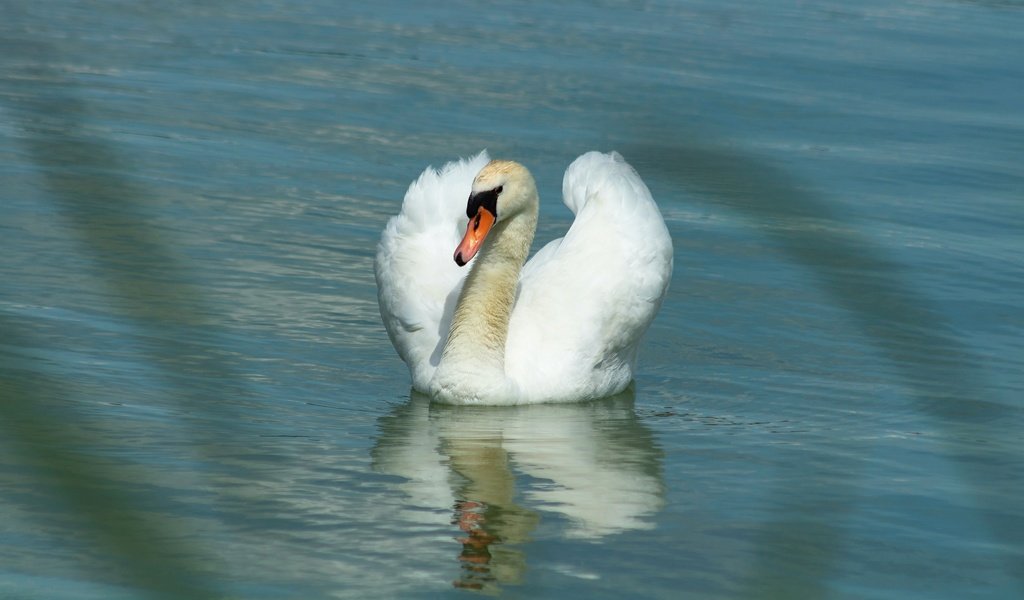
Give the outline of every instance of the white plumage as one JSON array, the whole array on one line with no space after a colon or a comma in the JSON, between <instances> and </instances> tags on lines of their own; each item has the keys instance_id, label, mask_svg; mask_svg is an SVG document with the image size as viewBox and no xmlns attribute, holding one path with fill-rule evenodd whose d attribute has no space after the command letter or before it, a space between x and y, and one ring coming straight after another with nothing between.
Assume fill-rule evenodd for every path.
<instances>
[{"instance_id":1,"label":"white plumage","mask_svg":"<svg viewBox=\"0 0 1024 600\"><path fill-rule=\"evenodd\" d=\"M537 196L532 177L520 164L490 160L484 151L471 159L450 163L439 171L428 168L408 189L400 213L389 221L379 244L375 265L380 311L393 345L409 367L414 388L441 401L454 403L507 404L582 400L606 396L623 390L632 379L639 341L660 307L671 276L673 251L669 232L645 184L619 154L590 152L573 161L563 179L564 202L577 216L565 236L546 245L521 268L535 227ZM461 268L452 257L469 222L466 203L472 192L477 197L496 196L497 221L476 258ZM463 294L469 269L479 269ZM454 320L459 334L448 335ZM502 286L515 286L503 296Z\"/></svg>"}]
</instances>

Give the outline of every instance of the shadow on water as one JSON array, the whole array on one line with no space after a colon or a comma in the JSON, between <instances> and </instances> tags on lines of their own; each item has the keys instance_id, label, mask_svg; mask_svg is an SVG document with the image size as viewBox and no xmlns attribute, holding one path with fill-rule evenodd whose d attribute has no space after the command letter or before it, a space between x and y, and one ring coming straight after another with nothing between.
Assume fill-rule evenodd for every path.
<instances>
[{"instance_id":1,"label":"shadow on water","mask_svg":"<svg viewBox=\"0 0 1024 600\"><path fill-rule=\"evenodd\" d=\"M987 522L992 538L1014 548L1021 548L1021 530L998 516L1003 514L986 489L995 482L1009 486L1003 460L994 456L1017 451L1011 440L991 439L1007 427L988 427L1005 419L1020 419L1020 411L991 397L976 359L958 339L941 315L929 305L929 300L908 287L905 269L885 256L867 239L846 225L827 198L809 190L785 171L732 146L708 144L712 137L671 127L652 132L651 140L665 140L665 131L673 131L675 140L699 140L694 143L647 143L621 150L643 173L655 173L721 208L746 216L752 227L773 242L793 263L807 268L834 302L848 311L867 338L882 352L905 387L915 409L930 419L943 436L948 460L955 464ZM834 502L835 497L856 499L856 465L833 456L829 460L835 473L845 473L846 490L833 490L827 503L807 499L816 497L789 486L776 490L771 505L780 507L778 520L766 528L760 548L760 563L748 578L749 596L783 598L825 596L823 585L844 546L838 523L852 506ZM1004 566L1020 587L1024 587L1024 562L1019 552ZM827 221L828 227L813 226ZM985 454L993 447L996 455Z\"/></svg>"},{"instance_id":2,"label":"shadow on water","mask_svg":"<svg viewBox=\"0 0 1024 600\"><path fill-rule=\"evenodd\" d=\"M522 583L528 562L524 547L541 520L542 511L565 520L563 536L576 539L597 540L616 533L653 528L650 518L665 504L661 453L650 430L636 418L632 388L617 396L586 404L531 405L516 407L460 407L431 404L428 398L414 392L410 400L379 421L380 434L372 452L374 469L405 479L400 487L415 510L446 510L461 533L452 549L453 563L460 565L455 587L496 591L502 586Z\"/></svg>"},{"instance_id":3,"label":"shadow on water","mask_svg":"<svg viewBox=\"0 0 1024 600\"><path fill-rule=\"evenodd\" d=\"M83 124L88 107L77 97L74 85L49 65L59 64L59 57L44 44L5 46L6 59L19 66L8 70L5 111L20 129L22 141L55 203L97 268L119 317L129 321L146 340L147 357L174 391L171 395L183 413L204 420L204 426L184 430L201 455L238 424L230 406L211 404L209 392L201 393L185 382L182 372L203 377L224 392L237 380L220 357L209 328L213 320L204 310L200 291L188 283L188 269L174 253L172 243L150 224L146 205L147 193L123 178L128 168L100 135L86 130ZM216 562L192 540L183 542L174 525L140 504L140 498L128 491L126 482L143 483L110 461L97 458L97 447L110 441L81 433L75 423L80 413L72 383L60 381L38 360L5 361L0 376L0 425L20 464L29 467L34 483L68 505L76 530L90 532L89 546L98 548L118 566L110 572L139 592L162 598L205 598L224 597L208 575ZM3 343L14 349L32 347L33 333L25 324L0 316ZM148 507L158 499L146 497Z\"/></svg>"},{"instance_id":4,"label":"shadow on water","mask_svg":"<svg viewBox=\"0 0 1024 600\"><path fill-rule=\"evenodd\" d=\"M22 369L5 367L0 374L0 414L5 440L17 454L15 459L20 467L29 469L33 485L60 499L70 510L67 514L75 533L87 532L88 546L100 549L115 560L114 576L131 585L134 590L148 592L159 598L208 598L221 597L200 573L210 568L209 558L191 543L182 543L172 524L145 510L142 502L151 507L154 498L141 498L129 492L127 482L139 483L138 477L122 472L117 466L94 457L97 439L80 433L72 422L76 416L73 395L69 387L30 367ZM0 327L6 344L22 348L27 340L10 319L0 319Z\"/></svg>"}]
</instances>

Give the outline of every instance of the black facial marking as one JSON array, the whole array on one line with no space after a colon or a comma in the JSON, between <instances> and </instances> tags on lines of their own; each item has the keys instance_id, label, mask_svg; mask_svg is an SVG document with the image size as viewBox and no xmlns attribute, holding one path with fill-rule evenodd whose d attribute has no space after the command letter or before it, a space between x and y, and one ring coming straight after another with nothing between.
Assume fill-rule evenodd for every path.
<instances>
[{"instance_id":1,"label":"black facial marking","mask_svg":"<svg viewBox=\"0 0 1024 600\"><path fill-rule=\"evenodd\" d=\"M504 187L499 186L494 189L476 193L469 196L467 207L467 217L474 218L481 207L486 209L496 217L498 216L496 207L498 196Z\"/></svg>"}]
</instances>

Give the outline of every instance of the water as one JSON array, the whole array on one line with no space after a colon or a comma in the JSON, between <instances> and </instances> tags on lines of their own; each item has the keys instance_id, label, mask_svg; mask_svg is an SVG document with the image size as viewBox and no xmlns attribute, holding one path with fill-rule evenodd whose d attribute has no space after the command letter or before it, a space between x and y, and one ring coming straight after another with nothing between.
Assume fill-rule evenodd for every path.
<instances>
[{"instance_id":1,"label":"water","mask_svg":"<svg viewBox=\"0 0 1024 600\"><path fill-rule=\"evenodd\" d=\"M388 1L350 7L328 2L6 3L1 27L0 80L2 441L0 445L0 597L77 599L158 597L303 598L433 597L499 593L513 597L1011 598L1024 594L1024 463L1020 450L1024 357L1023 260L1024 6L1017 2L775 2L458 3L422 8ZM562 170L583 150L618 149L637 167L660 203L676 245L676 270L669 295L643 346L636 384L625 396L583 405L491 410L436 407L415 396L378 320L371 264L379 231L420 169L484 149L531 167L543 197L537 247L565 231L570 215L558 201Z\"/></svg>"}]
</instances>

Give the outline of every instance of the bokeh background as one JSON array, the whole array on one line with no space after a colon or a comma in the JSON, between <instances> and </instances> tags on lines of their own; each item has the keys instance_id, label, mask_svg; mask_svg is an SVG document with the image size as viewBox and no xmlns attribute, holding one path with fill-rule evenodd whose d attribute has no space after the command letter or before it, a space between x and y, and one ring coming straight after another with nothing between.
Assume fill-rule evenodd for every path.
<instances>
[{"instance_id":1,"label":"bokeh background","mask_svg":"<svg viewBox=\"0 0 1024 600\"><path fill-rule=\"evenodd\" d=\"M78 1L0 2L0 597L21 599L446 597L478 594L536 598L1012 598L1024 596L1024 174L1024 3L1009 1L679 1L370 3L263 1ZM621 151L650 186L675 240L675 273L668 297L643 346L635 385L620 397L578 405L485 409L438 407L415 395L378 319L372 268L376 239L419 171L484 149L530 167L543 197L537 247L563 234L572 217L560 201L561 173L574 157L590 149Z\"/></svg>"}]
</instances>

